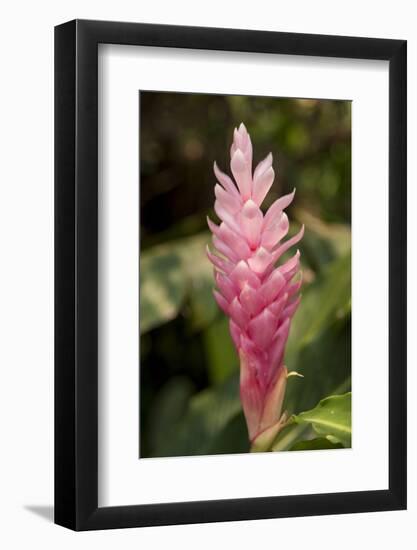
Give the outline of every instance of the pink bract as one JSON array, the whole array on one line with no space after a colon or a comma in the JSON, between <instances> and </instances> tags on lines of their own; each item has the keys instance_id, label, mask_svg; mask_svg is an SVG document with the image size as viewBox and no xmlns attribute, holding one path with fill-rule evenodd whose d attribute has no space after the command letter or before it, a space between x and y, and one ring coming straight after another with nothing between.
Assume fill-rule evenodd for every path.
<instances>
[{"instance_id":1,"label":"pink bract","mask_svg":"<svg viewBox=\"0 0 417 550\"><path fill-rule=\"evenodd\" d=\"M208 256L214 267L216 287L214 296L219 306L230 319L230 333L240 358L240 396L252 444L261 439L272 439L281 427L281 410L286 386L287 370L284 364L284 353L292 318L300 302L299 290L301 285L301 277L295 277L300 271L299 250L283 264L276 266L281 256L302 239L304 227L293 237L282 243L289 230L289 222L284 210L293 200L294 192L276 199L264 215L261 206L274 181L274 171L272 167L272 153L260 162L252 174L252 142L243 122L235 131L230 153L231 159L230 166L234 181L214 164L214 172L218 181L214 189L216 198L214 208L221 221L219 225L208 219L208 224L213 236L213 251L208 250Z\"/></svg>"}]
</instances>

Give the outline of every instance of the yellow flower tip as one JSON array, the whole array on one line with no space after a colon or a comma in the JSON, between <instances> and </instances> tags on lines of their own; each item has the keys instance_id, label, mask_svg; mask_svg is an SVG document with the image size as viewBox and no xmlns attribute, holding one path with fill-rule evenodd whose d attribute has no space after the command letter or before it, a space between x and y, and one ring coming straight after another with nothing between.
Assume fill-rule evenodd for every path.
<instances>
[{"instance_id":1,"label":"yellow flower tip","mask_svg":"<svg viewBox=\"0 0 417 550\"><path fill-rule=\"evenodd\" d=\"M298 371L291 371L287 373L287 379L293 376L300 377L300 378L304 378L304 374L303 376L302 374L297 372Z\"/></svg>"}]
</instances>

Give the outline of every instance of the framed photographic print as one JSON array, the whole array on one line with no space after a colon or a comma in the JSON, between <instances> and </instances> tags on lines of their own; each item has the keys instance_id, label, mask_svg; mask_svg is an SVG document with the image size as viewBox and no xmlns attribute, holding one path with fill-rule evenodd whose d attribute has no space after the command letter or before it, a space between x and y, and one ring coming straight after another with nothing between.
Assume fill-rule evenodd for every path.
<instances>
[{"instance_id":1,"label":"framed photographic print","mask_svg":"<svg viewBox=\"0 0 417 550\"><path fill-rule=\"evenodd\" d=\"M394 40L76 20L55 28L55 251L56 265L55 392L55 522L75 530L98 529L405 509L406 505L406 41Z\"/></svg>"}]
</instances>

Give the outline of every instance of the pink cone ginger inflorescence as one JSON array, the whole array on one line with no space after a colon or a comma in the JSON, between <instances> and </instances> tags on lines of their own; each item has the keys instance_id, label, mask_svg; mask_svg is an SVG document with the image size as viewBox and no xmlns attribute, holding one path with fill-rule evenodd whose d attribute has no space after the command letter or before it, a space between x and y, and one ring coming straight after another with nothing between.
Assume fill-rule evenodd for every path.
<instances>
[{"instance_id":1,"label":"pink cone ginger inflorescence","mask_svg":"<svg viewBox=\"0 0 417 550\"><path fill-rule=\"evenodd\" d=\"M252 447L266 449L284 423L281 412L286 386L287 370L284 364L284 353L292 318L299 304L300 298L298 294L301 284L301 277L295 277L299 272L299 250L285 263L276 267L277 260L303 237L304 227L294 237L282 242L289 229L289 222L284 210L293 200L294 192L277 199L263 215L261 206L274 180L271 153L259 163L252 174L252 144L249 135L243 123L234 132L234 137L230 152L231 159L230 166L236 184L214 164L214 171L218 182L215 186L215 211L222 222L218 226L208 218L208 224L213 236L214 251L208 250L208 257L214 266L216 287L213 294L219 306L230 319L230 333L240 358L240 395Z\"/></svg>"}]
</instances>

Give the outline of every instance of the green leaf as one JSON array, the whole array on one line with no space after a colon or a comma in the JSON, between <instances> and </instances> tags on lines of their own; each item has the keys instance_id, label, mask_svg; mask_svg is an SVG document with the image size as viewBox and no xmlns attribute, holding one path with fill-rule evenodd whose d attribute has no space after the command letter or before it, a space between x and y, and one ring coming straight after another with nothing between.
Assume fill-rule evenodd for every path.
<instances>
[{"instance_id":1,"label":"green leaf","mask_svg":"<svg viewBox=\"0 0 417 550\"><path fill-rule=\"evenodd\" d=\"M203 337L210 378L213 383L217 383L222 382L226 379L233 373L238 371L239 360L231 339L228 320L225 315L221 314L215 322L211 323L203 333Z\"/></svg>"},{"instance_id":2,"label":"green leaf","mask_svg":"<svg viewBox=\"0 0 417 550\"><path fill-rule=\"evenodd\" d=\"M241 406L239 396L239 382L236 377L232 377L223 383L196 394L189 402L187 410L178 424L172 427L172 435L169 439L167 448L160 448L160 456L178 456L216 454L226 452L232 452L231 447L237 448L234 452L244 452L248 450L247 432L243 416L241 412ZM228 441L233 435L234 442Z\"/></svg>"},{"instance_id":3,"label":"green leaf","mask_svg":"<svg viewBox=\"0 0 417 550\"><path fill-rule=\"evenodd\" d=\"M311 424L315 432L320 436L327 438L332 442L339 442L345 447L351 447L351 393L349 392L343 395L331 396L320 401L314 409L298 414L293 417L294 422L301 424Z\"/></svg>"},{"instance_id":4,"label":"green leaf","mask_svg":"<svg viewBox=\"0 0 417 550\"><path fill-rule=\"evenodd\" d=\"M168 380L158 393L152 405L150 419L146 428L149 435L150 456L160 456L162 450L170 447L175 429L182 418L187 408L189 400L195 390L192 384L188 378L180 376L175 376Z\"/></svg>"},{"instance_id":5,"label":"green leaf","mask_svg":"<svg viewBox=\"0 0 417 550\"><path fill-rule=\"evenodd\" d=\"M219 431L218 435L214 437L212 442L209 447L208 454L222 454L243 453L248 452L249 448L248 434L245 419L242 411L241 411L236 415L226 424L224 428Z\"/></svg>"},{"instance_id":6,"label":"green leaf","mask_svg":"<svg viewBox=\"0 0 417 550\"><path fill-rule=\"evenodd\" d=\"M212 266L206 255L206 246L211 240L211 235L207 232L203 232L193 237L176 241L175 246L182 260L183 271L183 275L187 282L187 294L189 306L189 318L194 329L198 330L203 329L211 323L219 313L219 309L213 297L213 289L215 285Z\"/></svg>"},{"instance_id":7,"label":"green leaf","mask_svg":"<svg viewBox=\"0 0 417 550\"><path fill-rule=\"evenodd\" d=\"M340 443L333 443L326 438L314 438L316 439L298 441L291 447L290 451L313 450L336 449L343 448L343 445Z\"/></svg>"},{"instance_id":8,"label":"green leaf","mask_svg":"<svg viewBox=\"0 0 417 550\"><path fill-rule=\"evenodd\" d=\"M186 287L186 281L183 276L181 258L176 252L168 247L163 246L152 249L141 255L140 268L140 332L144 333L153 328L174 318L177 314L185 295Z\"/></svg>"},{"instance_id":9,"label":"green leaf","mask_svg":"<svg viewBox=\"0 0 417 550\"><path fill-rule=\"evenodd\" d=\"M218 309L212 294L214 283L212 267L206 256L205 250L210 238L209 232L203 232L192 237L170 241L166 244L154 246L141 253L140 270L140 330L142 334L173 319L181 312L188 317L193 328L197 330L204 329L218 316Z\"/></svg>"},{"instance_id":10,"label":"green leaf","mask_svg":"<svg viewBox=\"0 0 417 550\"><path fill-rule=\"evenodd\" d=\"M350 312L351 290L351 256L348 254L331 263L311 285L303 296L301 308L302 308L302 315L295 316L291 330L291 341L288 345L300 347L307 345L311 342L330 325L344 318ZM299 370L291 368L291 370Z\"/></svg>"},{"instance_id":11,"label":"green leaf","mask_svg":"<svg viewBox=\"0 0 417 550\"><path fill-rule=\"evenodd\" d=\"M314 437L314 432L311 426L307 424L300 425L295 423L291 417L288 424L280 431L275 440L271 448L273 452L283 451L287 451L291 449L298 440L305 438L309 438Z\"/></svg>"},{"instance_id":12,"label":"green leaf","mask_svg":"<svg viewBox=\"0 0 417 550\"><path fill-rule=\"evenodd\" d=\"M293 413L313 408L322 396L350 391L351 353L350 285L351 280L350 267L350 254L331 262L309 286L305 285L300 306L293 320L285 356L285 363L289 371L296 371L303 375L304 379L292 379L288 383L284 407L289 413Z\"/></svg>"},{"instance_id":13,"label":"green leaf","mask_svg":"<svg viewBox=\"0 0 417 550\"><path fill-rule=\"evenodd\" d=\"M294 213L297 220L305 225L309 229L305 233L302 243L303 258L316 272L320 271L330 262L341 256L345 256L350 252L351 244L351 231L349 225L337 223L325 223L319 218L313 215L311 211L306 210L302 208L296 208Z\"/></svg>"}]
</instances>

